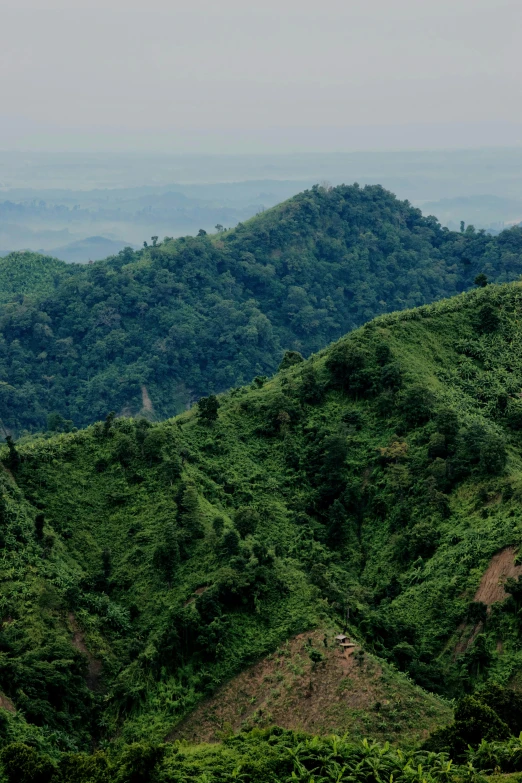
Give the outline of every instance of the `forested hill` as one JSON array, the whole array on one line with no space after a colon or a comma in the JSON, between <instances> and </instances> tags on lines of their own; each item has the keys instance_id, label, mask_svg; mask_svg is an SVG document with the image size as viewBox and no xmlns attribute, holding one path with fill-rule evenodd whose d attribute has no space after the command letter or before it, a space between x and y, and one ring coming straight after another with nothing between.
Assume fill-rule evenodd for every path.
<instances>
[{"instance_id":1,"label":"forested hill","mask_svg":"<svg viewBox=\"0 0 522 783\"><path fill-rule=\"evenodd\" d=\"M419 305L467 289L480 271L496 282L514 280L522 271L522 229L511 229L494 238L470 228L460 234L443 229L437 222L378 186L360 188L356 185L330 188L315 187L229 231L160 242L136 252L129 249L112 258L84 267L73 266L68 276L54 275L51 291L48 277L41 293L18 297L0 307L0 409L4 428L17 432L45 428L48 413L57 413L79 427L106 415L108 411L138 413L141 409L162 418L182 409L190 400L249 381L253 376L273 373L285 348L309 354L380 313ZM17 267L18 255L9 262Z\"/></svg>"},{"instance_id":2,"label":"forested hill","mask_svg":"<svg viewBox=\"0 0 522 783\"><path fill-rule=\"evenodd\" d=\"M347 602L350 608L349 634L359 645L352 675L340 678L320 720L335 732L355 731L356 719L384 739L406 738L423 726L450 719L446 705L416 689L386 663L392 663L429 691L459 698L491 681L516 682L522 669L520 564L514 559L522 542L520 504L522 493L522 285L483 288L430 306L376 319L305 362L287 354L280 374L215 398L206 398L176 419L152 425L147 419L111 418L79 432L35 437L0 449L1 524L0 739L22 740L63 762L60 783L82 780L196 780L214 752L198 761L187 746L157 747L203 698L212 696L217 686L269 652L276 655L266 669L271 702L292 729L296 716L284 711L286 674L292 670L311 704L329 664L334 634L342 630ZM520 723L496 715L472 699L459 725L438 739L460 753L483 737L505 739ZM126 763L158 765L158 777L80 777L88 762L71 752L112 746L117 756L133 740L154 744L127 747ZM240 692L249 709L242 719L247 727L271 724L271 707L253 707L258 691ZM372 676L365 708L350 700L351 689ZM285 641L304 631L297 658ZM245 773L244 781L272 781L275 774ZM7 758L12 768L30 753L19 749ZM226 733L211 706L201 714ZM224 745L222 764L232 763ZM387 687L386 701L375 689ZM451 781L449 772L434 779Z\"/></svg>"},{"instance_id":3,"label":"forested hill","mask_svg":"<svg viewBox=\"0 0 522 783\"><path fill-rule=\"evenodd\" d=\"M57 259L31 252L20 251L12 253L0 259L0 304L14 300L22 301L24 297L35 295L41 297L53 293L62 280L76 273L77 268Z\"/></svg>"}]
</instances>

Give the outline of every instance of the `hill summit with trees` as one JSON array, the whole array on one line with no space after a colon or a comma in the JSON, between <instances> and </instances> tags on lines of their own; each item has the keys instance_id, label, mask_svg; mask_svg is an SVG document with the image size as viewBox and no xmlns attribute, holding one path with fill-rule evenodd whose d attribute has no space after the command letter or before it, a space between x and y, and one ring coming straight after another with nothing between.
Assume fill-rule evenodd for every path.
<instances>
[{"instance_id":1,"label":"hill summit with trees","mask_svg":"<svg viewBox=\"0 0 522 783\"><path fill-rule=\"evenodd\" d=\"M285 350L294 350L307 356L379 314L425 304L472 287L477 274L497 282L513 281L522 273L522 229L515 228L493 237L470 227L454 233L379 186L326 188L317 186L227 232L219 226L216 234L157 241L138 251L128 248L113 257L87 266L70 265L29 254L17 253L0 262L0 411L6 433L85 426L112 411L163 418L180 411L200 397L249 382L252 377L273 374Z\"/></svg>"},{"instance_id":2,"label":"hill summit with trees","mask_svg":"<svg viewBox=\"0 0 522 783\"><path fill-rule=\"evenodd\" d=\"M43 769L53 781L126 781L229 780L241 768L244 781L310 780L314 769L325 770L323 780L347 780L375 780L376 767L399 780L478 780L476 769L521 769L516 736L522 728L520 697L504 686L519 683L522 669L520 567L522 475L522 284L483 287L428 306L378 317L305 361L293 352L286 355L279 373L216 397L208 396L182 415L161 423L112 415L82 431L9 440L2 450L0 523L3 551L0 587L0 734L6 747L0 756L9 781L20 780L20 768ZM300 678L305 700L333 668L331 646L342 629L356 645L353 675L342 676L324 706L320 725L340 735L350 728L351 740L308 738L282 709L288 677ZM246 712L227 714L248 733L235 736L227 725L218 726L222 745L195 747L182 740L195 707L210 732L217 688L269 654L265 681L249 680L252 690L238 693ZM418 757L355 741L365 730L378 738L410 743L421 726L433 733ZM349 693L356 688L375 697L363 710L349 707ZM459 764L472 752L474 767L452 769L447 756L427 754L449 752ZM273 730L270 706L289 725ZM447 701L459 699L453 724Z\"/></svg>"}]
</instances>

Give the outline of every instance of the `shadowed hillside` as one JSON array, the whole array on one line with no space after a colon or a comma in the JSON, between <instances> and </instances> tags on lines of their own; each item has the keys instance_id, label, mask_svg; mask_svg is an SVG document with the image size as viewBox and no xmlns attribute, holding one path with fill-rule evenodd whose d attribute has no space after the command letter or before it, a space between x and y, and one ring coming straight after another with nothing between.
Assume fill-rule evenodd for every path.
<instances>
[{"instance_id":1,"label":"shadowed hillside","mask_svg":"<svg viewBox=\"0 0 522 783\"><path fill-rule=\"evenodd\" d=\"M378 186L360 186L311 189L229 231L157 242L135 253L129 248L111 258L86 267L70 267L65 275L55 274L56 261L40 260L42 265L53 272L31 278L36 282L25 288L25 259L17 254L4 262L19 287L9 284L2 298L14 299L0 308L0 409L4 430L14 432L84 426L112 411L136 414L142 409L143 387L159 419L179 412L198 397L249 382L253 376L273 373L285 349L296 350L308 355L379 314L420 305L470 288L478 272L497 282L515 280L522 272L522 230L513 229L493 238L470 227L463 233L452 232Z\"/></svg>"}]
</instances>

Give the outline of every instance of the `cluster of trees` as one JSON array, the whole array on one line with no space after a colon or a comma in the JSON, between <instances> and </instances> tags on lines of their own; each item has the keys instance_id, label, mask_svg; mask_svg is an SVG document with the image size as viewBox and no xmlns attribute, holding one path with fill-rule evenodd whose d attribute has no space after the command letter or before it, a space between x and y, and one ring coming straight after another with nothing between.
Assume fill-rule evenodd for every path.
<instances>
[{"instance_id":1,"label":"cluster of trees","mask_svg":"<svg viewBox=\"0 0 522 783\"><path fill-rule=\"evenodd\" d=\"M159 417L172 415L193 400L249 381L254 375L272 374L286 348L308 355L378 314L431 302L469 288L479 273L496 282L514 280L522 271L522 230L516 228L493 237L469 227L463 232L452 232L378 186L360 188L356 185L325 189L317 186L231 230L158 242L135 252L128 247L117 256L90 266L56 270L47 259L40 264L52 271L43 279L36 271L37 263L33 257L34 280L24 255L11 257L7 267L17 279L33 280L8 289L10 301L0 306L0 406L5 430L44 430L48 414L56 413L80 427L106 415L109 410L139 412L145 387ZM25 274L15 272L21 264Z\"/></svg>"},{"instance_id":2,"label":"cluster of trees","mask_svg":"<svg viewBox=\"0 0 522 783\"><path fill-rule=\"evenodd\" d=\"M4 737L72 752L121 734L126 740L163 738L205 694L295 633L321 622L340 623L350 606L350 631L372 650L405 671L421 685L449 696L461 697L499 673L506 678L519 664L521 586L509 582L510 600L488 612L471 599L481 576L494 552L518 543L520 425L516 414L522 382L522 359L516 327L522 308L519 286L485 286L452 301L372 322L305 362L295 348L283 357L280 373L270 380L258 374L250 385L221 396L209 395L176 419L159 424L114 414L80 432L62 417L49 419L55 434L7 442L0 456L9 472L0 473L0 535L4 550L1 585L0 690L20 711L17 724L9 717ZM456 634L482 624L471 649L459 653ZM501 657L496 643L506 641Z\"/></svg>"}]
</instances>

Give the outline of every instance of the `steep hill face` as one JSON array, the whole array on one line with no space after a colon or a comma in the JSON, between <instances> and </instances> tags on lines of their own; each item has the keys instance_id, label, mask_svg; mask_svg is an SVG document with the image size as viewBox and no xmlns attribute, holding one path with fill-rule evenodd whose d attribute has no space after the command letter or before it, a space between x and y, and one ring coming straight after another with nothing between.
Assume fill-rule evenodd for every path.
<instances>
[{"instance_id":1,"label":"steep hill face","mask_svg":"<svg viewBox=\"0 0 522 783\"><path fill-rule=\"evenodd\" d=\"M139 414L145 394L158 418L172 415L200 396L249 382L253 376L274 373L285 348L309 354L380 313L419 305L468 289L479 271L499 282L516 279L522 271L522 229L513 229L493 238L469 229L463 233L450 232L380 187L343 186L331 189L316 187L229 231L159 243L135 253L129 248L113 258L82 268L72 267L69 275L44 285L39 296L17 297L0 308L0 408L4 429L16 432L46 428L46 415L57 412L68 424L53 416L53 428L87 425L111 411Z\"/></svg>"},{"instance_id":2,"label":"steep hill face","mask_svg":"<svg viewBox=\"0 0 522 783\"><path fill-rule=\"evenodd\" d=\"M341 629L350 610L348 633L359 646L408 673L421 687L454 697L490 677L506 683L521 669L518 567L514 562L522 536L520 501L522 490L522 285L485 288L419 309L380 317L304 363L289 355L280 374L218 398L203 401L180 417L161 423L111 417L80 432L30 439L3 448L1 526L4 549L1 583L0 690L17 714L6 712L2 731L68 746L88 745L92 738L157 739L168 736L206 694L295 635L316 628ZM321 664L321 644L312 640L309 658ZM504 581L501 590L490 589L490 580Z\"/></svg>"},{"instance_id":3,"label":"steep hill face","mask_svg":"<svg viewBox=\"0 0 522 783\"><path fill-rule=\"evenodd\" d=\"M343 648L336 639L337 633L320 628L293 637L271 654L226 683L209 699L205 699L169 736L170 740L180 739L197 743L214 742L230 733L274 726L319 735L349 735L352 740L369 736L385 736L387 740L408 744L427 738L431 731L450 722L451 708L434 695L427 693L381 660L367 654L357 645Z\"/></svg>"}]
</instances>

